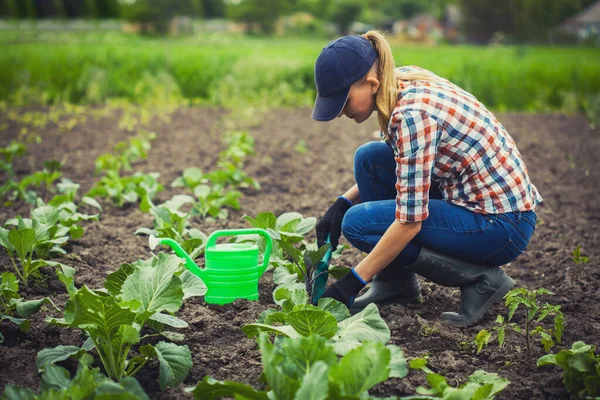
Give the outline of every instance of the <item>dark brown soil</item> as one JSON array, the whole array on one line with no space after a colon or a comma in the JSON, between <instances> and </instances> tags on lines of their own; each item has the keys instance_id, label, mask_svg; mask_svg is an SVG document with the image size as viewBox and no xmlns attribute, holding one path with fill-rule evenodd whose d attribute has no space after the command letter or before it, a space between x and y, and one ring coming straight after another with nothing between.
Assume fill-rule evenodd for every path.
<instances>
[{"instance_id":1,"label":"dark brown soil","mask_svg":"<svg viewBox=\"0 0 600 400\"><path fill-rule=\"evenodd\" d=\"M568 347L577 340L600 345L600 289L599 170L600 132L591 130L582 116L502 114L498 116L515 139L531 174L545 201L538 209L539 225L528 250L505 269L520 285L531 289L544 287L557 293L542 300L561 305L566 315L566 329L561 347ZM246 171L261 183L262 190L245 190L240 211L231 212L228 220L211 223L193 221L193 225L206 233L218 228L245 227L241 215L269 211L278 215L292 210L318 218L334 199L353 184L352 160L354 151L361 144L374 138L375 118L360 126L346 119L327 124L311 122L309 109L283 109L268 112L258 126L246 126L256 139L257 155L248 159ZM503 350L491 344L478 355L474 353L473 340L479 329L492 327L496 315L504 310L499 304L475 327L461 328L441 324L440 312L458 309L458 292L423 282L424 303L407 308L397 305L382 306L380 311L392 331L392 342L402 347L408 357L427 356L432 369L446 376L451 384L458 384L478 368L498 373L512 382L498 399L554 399L567 397L558 369L535 367L535 360L544 353L537 344L531 356L527 354L522 337L509 333ZM158 384L157 364L146 366L137 377L149 394L156 399L185 398L183 387L193 385L205 376L249 383L257 387L261 366L255 341L245 338L239 327L255 321L261 312L273 304L271 294L273 287L271 273L267 272L261 281L261 299L255 303L241 300L226 306L206 305L200 298L187 301L178 316L189 323L189 328L182 330L193 355L193 368L184 385L161 393ZM218 109L192 108L175 112L170 123L155 121L151 127L158 135L148 159L136 165L135 170L161 173L160 181L166 186L157 201L163 201L182 191L168 186L186 167L197 166L210 171L218 153L224 146L218 138L225 129L226 112ZM119 210L104 201L100 222L87 223L85 235L67 246L68 255L57 260L77 268L76 284L100 287L106 275L122 264L150 256L146 237L132 235L138 227L151 227L152 217L131 204ZM118 128L118 116L96 120L92 118L66 134L50 124L42 133L43 143L30 146L28 155L16 163L16 172L20 176L40 168L43 160L54 158L64 161L63 175L82 185L80 194L85 193L98 178L94 173L94 159L102 153L111 151L117 142L133 135ZM38 388L40 382L35 365L36 353L44 348L70 344L81 345L84 339L81 332L45 325L44 312L33 316L31 329L26 335L7 322L0 323L6 341L0 346L0 388L9 383ZM393 379L376 387L371 393L376 396L413 394L416 387L425 384L424 374L412 372L405 380ZM64 288L50 271L45 271L46 282L21 290L26 298L52 296L61 307L67 299ZM8 121L8 128L0 134L0 146L5 146L20 133L21 126L0 115L0 126ZM0 210L0 222L19 214L28 216L29 206L19 203ZM352 267L363 257L357 250L347 250L338 265ZM575 265L570 253L578 244L591 261ZM0 255L0 271L8 270L11 262L3 251ZM300 153L294 149L299 140L305 140L308 152ZM522 324L522 314L517 313L514 320Z\"/></svg>"}]
</instances>

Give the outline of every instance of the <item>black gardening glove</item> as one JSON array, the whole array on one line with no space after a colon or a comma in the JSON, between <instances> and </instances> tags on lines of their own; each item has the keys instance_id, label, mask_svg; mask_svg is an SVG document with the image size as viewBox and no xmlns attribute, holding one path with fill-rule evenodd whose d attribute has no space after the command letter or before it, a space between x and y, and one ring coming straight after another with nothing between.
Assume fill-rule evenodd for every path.
<instances>
[{"instance_id":1,"label":"black gardening glove","mask_svg":"<svg viewBox=\"0 0 600 400\"><path fill-rule=\"evenodd\" d=\"M341 229L342 221L346 212L351 206L348 201L340 197L333 204L326 212L316 225L317 241L318 248L319 247L323 246L326 242L328 234L333 251L337 248L338 242L341 235Z\"/></svg>"},{"instance_id":2,"label":"black gardening glove","mask_svg":"<svg viewBox=\"0 0 600 400\"><path fill-rule=\"evenodd\" d=\"M351 270L350 272L330 286L326 290L320 298L332 298L348 306L352 305L356 296L365 285L364 281L357 276L354 270Z\"/></svg>"}]
</instances>

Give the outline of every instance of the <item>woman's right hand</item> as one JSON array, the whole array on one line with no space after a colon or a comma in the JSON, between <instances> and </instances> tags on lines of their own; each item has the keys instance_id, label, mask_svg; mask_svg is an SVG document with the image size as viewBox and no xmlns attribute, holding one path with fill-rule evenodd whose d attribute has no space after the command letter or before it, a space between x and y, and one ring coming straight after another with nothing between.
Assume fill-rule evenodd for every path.
<instances>
[{"instance_id":1,"label":"woman's right hand","mask_svg":"<svg viewBox=\"0 0 600 400\"><path fill-rule=\"evenodd\" d=\"M348 200L340 196L326 212L316 225L317 241L318 248L322 246L326 243L327 235L329 235L329 239L332 246L332 250L336 250L341 234L341 227L344 216L347 211L351 206Z\"/></svg>"}]
</instances>

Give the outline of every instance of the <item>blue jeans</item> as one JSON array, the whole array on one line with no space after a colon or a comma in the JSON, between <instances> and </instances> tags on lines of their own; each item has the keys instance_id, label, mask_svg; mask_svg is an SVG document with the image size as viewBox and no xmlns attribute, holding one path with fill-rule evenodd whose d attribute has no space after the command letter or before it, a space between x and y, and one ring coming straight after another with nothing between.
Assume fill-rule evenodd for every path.
<instances>
[{"instance_id":1,"label":"blue jeans","mask_svg":"<svg viewBox=\"0 0 600 400\"><path fill-rule=\"evenodd\" d=\"M429 195L429 217L422 222L422 229L391 264L408 266L415 262L422 246L441 253L483 265L500 266L513 260L525 250L535 229L537 216L534 211L514 212L499 214L479 214L462 207L443 200L440 191L432 186ZM381 142L370 142L358 148L354 158L355 177L362 202L348 209L342 224L342 231L346 239L354 246L364 252L369 253L374 247L395 219L396 176L395 171L396 166L393 151L389 146Z\"/></svg>"}]
</instances>

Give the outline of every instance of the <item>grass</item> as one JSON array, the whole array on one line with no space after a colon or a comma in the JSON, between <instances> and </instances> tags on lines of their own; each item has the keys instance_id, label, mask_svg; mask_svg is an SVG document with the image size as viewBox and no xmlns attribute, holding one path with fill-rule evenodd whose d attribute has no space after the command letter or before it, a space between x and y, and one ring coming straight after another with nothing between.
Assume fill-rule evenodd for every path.
<instances>
[{"instance_id":1,"label":"grass","mask_svg":"<svg viewBox=\"0 0 600 400\"><path fill-rule=\"evenodd\" d=\"M21 105L67 101L75 103L100 103L109 98L124 98L140 104L151 96L170 96L186 102L232 107L241 104L275 106L310 106L315 98L313 67L320 50L329 40L321 38L269 38L214 34L206 34L183 38L147 38L115 32L43 32L31 30L22 32L0 31L0 70L0 99L12 105ZM481 47L471 46L409 46L392 44L397 65L419 65L449 79L471 92L490 108L501 111L555 111L572 112L582 110L591 97L600 93L600 50L590 48L511 46Z\"/></svg>"}]
</instances>

